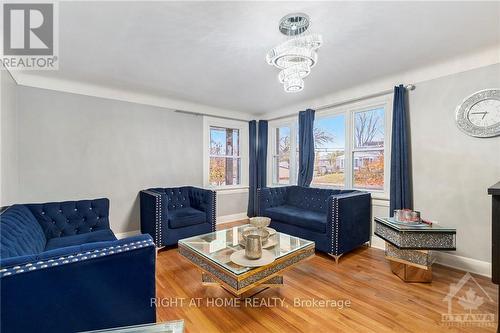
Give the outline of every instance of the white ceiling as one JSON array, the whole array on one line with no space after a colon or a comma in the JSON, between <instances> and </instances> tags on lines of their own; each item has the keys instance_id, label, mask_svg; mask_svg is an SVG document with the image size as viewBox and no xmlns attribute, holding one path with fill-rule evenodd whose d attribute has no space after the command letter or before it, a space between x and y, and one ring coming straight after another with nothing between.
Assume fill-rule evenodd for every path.
<instances>
[{"instance_id":1,"label":"white ceiling","mask_svg":"<svg viewBox=\"0 0 500 333\"><path fill-rule=\"evenodd\" d=\"M500 43L500 3L456 2L199 2L60 2L59 71L44 71L36 74L59 79L70 80L164 97L185 100L224 109L259 114L324 95L398 72L431 64ZM286 94L277 79L277 70L266 64L265 55L268 50L284 39L277 29L278 20L285 14L298 11L307 13L312 19L311 31L321 33L325 41L319 52L319 62L305 82L305 89L300 93Z\"/></svg>"}]
</instances>

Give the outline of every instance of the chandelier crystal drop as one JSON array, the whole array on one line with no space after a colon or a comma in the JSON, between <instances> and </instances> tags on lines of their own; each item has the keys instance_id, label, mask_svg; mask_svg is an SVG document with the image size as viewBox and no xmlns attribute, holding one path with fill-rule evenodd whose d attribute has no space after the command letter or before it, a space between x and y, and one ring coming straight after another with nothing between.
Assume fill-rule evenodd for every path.
<instances>
[{"instance_id":1,"label":"chandelier crystal drop","mask_svg":"<svg viewBox=\"0 0 500 333\"><path fill-rule=\"evenodd\" d=\"M323 40L321 35L313 33L305 33L310 23L309 17L305 14L300 13L298 14L290 14L282 18L280 22L279 30L289 38L277 46L270 50L266 56L266 60L268 64L274 66L280 70L278 77L280 83L283 83L285 92L297 92L303 90L304 86L303 79L309 75L312 67L316 65L318 57L317 50L322 44Z\"/></svg>"}]
</instances>

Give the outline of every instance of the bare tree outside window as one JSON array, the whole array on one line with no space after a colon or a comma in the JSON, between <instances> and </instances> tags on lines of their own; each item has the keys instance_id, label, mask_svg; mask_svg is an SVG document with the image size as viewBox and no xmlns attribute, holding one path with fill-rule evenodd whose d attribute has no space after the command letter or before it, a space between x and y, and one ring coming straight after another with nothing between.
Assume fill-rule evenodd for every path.
<instances>
[{"instance_id":1,"label":"bare tree outside window","mask_svg":"<svg viewBox=\"0 0 500 333\"><path fill-rule=\"evenodd\" d=\"M371 189L378 190L383 190L384 186L384 140L385 136L384 131L384 124L385 116L383 107L376 109L365 111L355 113L354 122L354 131L355 147L353 155L353 184L355 188Z\"/></svg>"},{"instance_id":2,"label":"bare tree outside window","mask_svg":"<svg viewBox=\"0 0 500 333\"><path fill-rule=\"evenodd\" d=\"M376 112L379 110L372 110L374 111L359 112L355 114L355 127L354 131L356 147L379 147L384 145L383 139L384 133L384 128L383 124L384 118L383 112Z\"/></svg>"}]
</instances>

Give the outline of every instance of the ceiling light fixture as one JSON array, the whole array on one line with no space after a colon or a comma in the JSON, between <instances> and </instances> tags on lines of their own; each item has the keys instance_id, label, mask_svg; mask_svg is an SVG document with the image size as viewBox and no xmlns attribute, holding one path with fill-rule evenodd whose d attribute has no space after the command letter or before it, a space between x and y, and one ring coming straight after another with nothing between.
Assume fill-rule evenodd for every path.
<instances>
[{"instance_id":1,"label":"ceiling light fixture","mask_svg":"<svg viewBox=\"0 0 500 333\"><path fill-rule=\"evenodd\" d=\"M310 18L305 14L299 13L285 15L280 21L279 28L280 32L287 36L287 40L270 50L266 56L267 63L274 66L280 70L278 77L279 81L283 84L285 92L298 92L304 89L304 83L303 79L310 74L311 68L315 66L317 62L317 49L322 45L322 36L318 34L306 33L310 23Z\"/></svg>"}]
</instances>

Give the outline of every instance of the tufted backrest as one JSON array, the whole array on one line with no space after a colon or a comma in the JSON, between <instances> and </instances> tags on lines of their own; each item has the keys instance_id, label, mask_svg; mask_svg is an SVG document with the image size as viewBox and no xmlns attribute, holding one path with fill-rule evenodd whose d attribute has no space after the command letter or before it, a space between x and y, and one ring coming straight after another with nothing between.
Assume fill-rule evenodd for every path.
<instances>
[{"instance_id":1,"label":"tufted backrest","mask_svg":"<svg viewBox=\"0 0 500 333\"><path fill-rule=\"evenodd\" d=\"M290 187L291 189L291 186L284 186L282 187L272 187L268 188L270 194L268 198L269 202L268 204L271 206L278 206L284 204L287 198L287 192Z\"/></svg>"},{"instance_id":2,"label":"tufted backrest","mask_svg":"<svg viewBox=\"0 0 500 333\"><path fill-rule=\"evenodd\" d=\"M167 210L174 210L182 208L191 207L190 195L190 191L191 187L187 187L167 188L155 188L151 190L161 193L165 193L167 200Z\"/></svg>"},{"instance_id":3,"label":"tufted backrest","mask_svg":"<svg viewBox=\"0 0 500 333\"><path fill-rule=\"evenodd\" d=\"M44 250L46 243L46 238L40 225L28 208L24 205L12 205L0 214L0 258L4 259L7 258L27 255L38 254Z\"/></svg>"},{"instance_id":4,"label":"tufted backrest","mask_svg":"<svg viewBox=\"0 0 500 333\"><path fill-rule=\"evenodd\" d=\"M333 195L337 195L349 193L353 192L355 190L347 190L325 189L295 186L290 186L292 187L288 187L287 194L286 203L307 210L311 210L321 212L326 212L328 208L328 198Z\"/></svg>"},{"instance_id":5,"label":"tufted backrest","mask_svg":"<svg viewBox=\"0 0 500 333\"><path fill-rule=\"evenodd\" d=\"M106 197L101 199L73 201L44 203L42 204L26 204L33 215L38 221L42 228L47 240L54 238L86 233L94 231L109 229L109 201Z\"/></svg>"}]
</instances>

